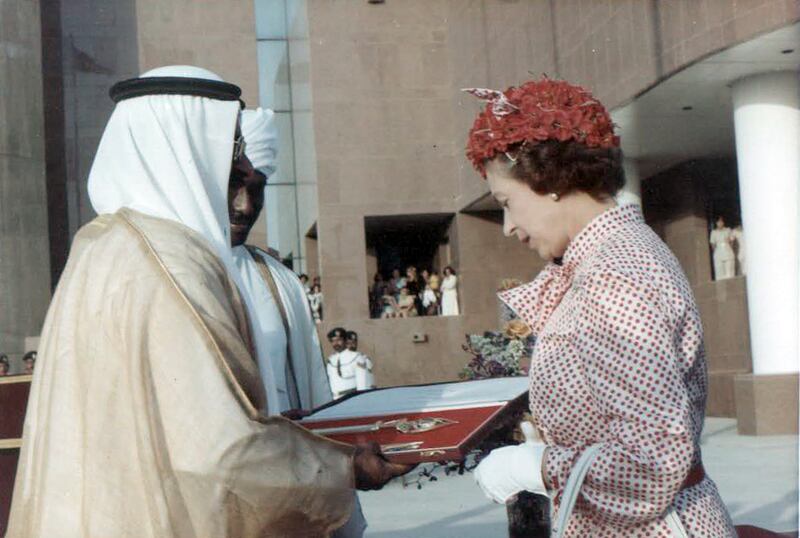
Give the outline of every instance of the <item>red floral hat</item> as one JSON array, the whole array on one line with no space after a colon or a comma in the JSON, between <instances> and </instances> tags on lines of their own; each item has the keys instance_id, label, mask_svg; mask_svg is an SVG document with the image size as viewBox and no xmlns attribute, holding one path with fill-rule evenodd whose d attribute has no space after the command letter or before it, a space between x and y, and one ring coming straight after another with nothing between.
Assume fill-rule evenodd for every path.
<instances>
[{"instance_id":1,"label":"red floral hat","mask_svg":"<svg viewBox=\"0 0 800 538\"><path fill-rule=\"evenodd\" d=\"M528 145L534 145L547 140L557 140L562 142L573 140L589 147L599 147L606 148L619 147L620 139L614 133L614 127L609 114L603 105L582 87L544 77L538 81L530 81L518 87L511 87L504 92L489 89L471 88L462 90L488 102L485 109L478 115L469 134L466 155L485 179L485 163L500 153L504 153L514 146L524 142Z\"/></svg>"}]
</instances>

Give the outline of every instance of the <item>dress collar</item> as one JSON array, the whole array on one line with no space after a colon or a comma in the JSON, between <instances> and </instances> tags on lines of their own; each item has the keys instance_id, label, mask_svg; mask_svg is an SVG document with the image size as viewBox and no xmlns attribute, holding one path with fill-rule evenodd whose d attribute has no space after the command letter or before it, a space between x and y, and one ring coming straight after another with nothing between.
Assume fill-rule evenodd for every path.
<instances>
[{"instance_id":1,"label":"dress collar","mask_svg":"<svg viewBox=\"0 0 800 538\"><path fill-rule=\"evenodd\" d=\"M534 335L538 335L571 286L577 268L605 239L630 223L644 223L640 208L633 203L608 209L596 217L570 242L560 264L548 263L532 282L498 293L498 297L523 321L531 327Z\"/></svg>"},{"instance_id":2,"label":"dress collar","mask_svg":"<svg viewBox=\"0 0 800 538\"><path fill-rule=\"evenodd\" d=\"M645 223L641 211L637 204L626 204L619 206L615 206L605 211L590 221L572 240L569 244L562 259L562 265L576 267L582 263L605 239L631 223Z\"/></svg>"}]
</instances>

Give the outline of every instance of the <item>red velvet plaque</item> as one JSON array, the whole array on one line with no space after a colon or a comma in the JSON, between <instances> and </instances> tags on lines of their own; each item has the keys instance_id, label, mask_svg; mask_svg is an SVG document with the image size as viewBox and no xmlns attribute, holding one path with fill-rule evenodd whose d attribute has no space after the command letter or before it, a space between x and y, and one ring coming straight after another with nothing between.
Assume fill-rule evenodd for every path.
<instances>
[{"instance_id":1,"label":"red velvet plaque","mask_svg":"<svg viewBox=\"0 0 800 538\"><path fill-rule=\"evenodd\" d=\"M0 377L0 536L4 535L7 525L17 465L25 415L32 375L18 375L12 376Z\"/></svg>"},{"instance_id":2,"label":"red velvet plaque","mask_svg":"<svg viewBox=\"0 0 800 538\"><path fill-rule=\"evenodd\" d=\"M527 402L527 379L511 378L507 380L491 380L389 388L355 394L325 407L302 421L303 426L320 435L349 444L355 444L373 441L380 444L386 457L393 461L405 463L460 461L493 431L522 409ZM473 386L477 401L469 401ZM417 402L421 404L419 409L412 409Z\"/></svg>"}]
</instances>

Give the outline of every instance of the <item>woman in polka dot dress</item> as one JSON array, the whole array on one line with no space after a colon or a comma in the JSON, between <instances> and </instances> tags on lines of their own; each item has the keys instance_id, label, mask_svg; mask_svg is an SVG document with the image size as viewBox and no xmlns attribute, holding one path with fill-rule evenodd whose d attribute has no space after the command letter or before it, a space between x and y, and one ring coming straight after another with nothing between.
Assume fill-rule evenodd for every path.
<instances>
[{"instance_id":1,"label":"woman in polka dot dress","mask_svg":"<svg viewBox=\"0 0 800 538\"><path fill-rule=\"evenodd\" d=\"M703 471L699 442L703 424L707 390L707 376L700 315L687 280L675 256L645 223L638 205L617 206L613 197L624 184L618 138L605 108L583 89L564 82L545 79L502 92L475 89L467 91L488 102L471 130L467 153L504 211L504 235L516 238L550 262L533 282L501 293L500 298L532 327L537 339L530 366L530 407L539 440L494 450L476 469L476 479L489 498L506 503L522 490L550 495L557 516L567 479L582 453L590 446L601 445L582 485L564 537L674 537L665 515L673 511L690 538L724 538L737 536L714 483Z\"/></svg>"}]
</instances>

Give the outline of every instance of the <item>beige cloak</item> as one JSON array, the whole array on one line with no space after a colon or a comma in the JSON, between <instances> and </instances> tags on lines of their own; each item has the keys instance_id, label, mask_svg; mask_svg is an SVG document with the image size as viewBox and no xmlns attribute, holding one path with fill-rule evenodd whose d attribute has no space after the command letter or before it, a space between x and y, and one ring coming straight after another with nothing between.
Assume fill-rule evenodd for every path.
<instances>
[{"instance_id":1,"label":"beige cloak","mask_svg":"<svg viewBox=\"0 0 800 538\"><path fill-rule=\"evenodd\" d=\"M264 390L252 353L246 310L232 281L204 238L181 224L125 209L98 217L79 232L46 319L29 402L7 536L11 538L224 538L326 536L349 517L353 501L352 447L325 440L280 417L266 417L257 410L266 408Z\"/></svg>"}]
</instances>

